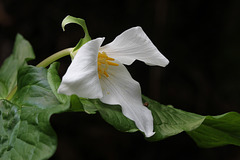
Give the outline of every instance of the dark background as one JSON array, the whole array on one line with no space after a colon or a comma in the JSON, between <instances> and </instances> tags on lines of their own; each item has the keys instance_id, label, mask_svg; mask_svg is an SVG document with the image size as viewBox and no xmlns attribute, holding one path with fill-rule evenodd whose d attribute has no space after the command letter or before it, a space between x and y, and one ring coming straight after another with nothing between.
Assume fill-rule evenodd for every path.
<instances>
[{"instance_id":1,"label":"dark background","mask_svg":"<svg viewBox=\"0 0 240 160\"><path fill-rule=\"evenodd\" d=\"M80 0L33 0L0 0L0 64L10 55L16 34L21 33L33 46L37 59L30 63L35 65L45 58L58 51L69 47L73 47L83 35L82 29L76 25L68 25L64 33L61 28L61 22L65 16L70 15L85 19L92 38L106 37L105 43L112 41L115 37L127 29L134 26L141 26L152 41L163 54L169 59L170 63L166 68L156 67L150 67L141 62L136 62L128 68L134 79L140 82L143 94L164 104L172 104L177 108L203 115L216 115L231 111L240 112L240 75L239 71L240 65L240 0L221 1L195 0L124 0L120 1ZM99 115L88 115L84 113L63 113L65 114L54 115L51 119L52 124L58 135L59 142L57 152L50 160L108 159L152 159L171 160L175 159L200 160L240 160L240 147L228 146L211 149L198 148L191 138L184 133L168 138L162 141L151 143L146 141L141 133L121 133L102 120ZM60 74L63 75L70 62L70 58L65 58L61 60Z\"/></svg>"}]
</instances>

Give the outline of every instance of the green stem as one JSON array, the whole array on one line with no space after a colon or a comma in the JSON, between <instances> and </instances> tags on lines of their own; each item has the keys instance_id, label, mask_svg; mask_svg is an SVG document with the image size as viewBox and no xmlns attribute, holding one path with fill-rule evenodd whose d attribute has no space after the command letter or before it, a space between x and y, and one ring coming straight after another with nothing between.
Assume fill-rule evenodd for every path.
<instances>
[{"instance_id":1,"label":"green stem","mask_svg":"<svg viewBox=\"0 0 240 160\"><path fill-rule=\"evenodd\" d=\"M70 54L73 49L74 48L69 48L62 50L52 55L41 62L37 65L35 66L38 67L46 67L57 60L68 55L70 55Z\"/></svg>"},{"instance_id":2,"label":"green stem","mask_svg":"<svg viewBox=\"0 0 240 160\"><path fill-rule=\"evenodd\" d=\"M69 48L62 50L58 52L57 52L44 60L35 66L38 67L46 67L57 60L63 57L70 55L70 54L73 49L74 48ZM17 86L16 85L8 95L6 98L8 100L9 100L13 97L17 90Z\"/></svg>"}]
</instances>

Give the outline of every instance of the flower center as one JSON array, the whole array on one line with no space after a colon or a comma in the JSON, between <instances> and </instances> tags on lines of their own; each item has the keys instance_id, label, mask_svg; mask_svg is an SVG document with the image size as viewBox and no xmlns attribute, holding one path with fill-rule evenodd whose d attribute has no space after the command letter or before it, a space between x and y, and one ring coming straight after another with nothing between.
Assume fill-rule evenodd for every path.
<instances>
[{"instance_id":1,"label":"flower center","mask_svg":"<svg viewBox=\"0 0 240 160\"><path fill-rule=\"evenodd\" d=\"M103 75L107 77L109 77L108 73L107 75L107 70L109 65L116 66L118 66L118 64L110 61L114 61L114 59L110 57L107 56L105 52L100 53L99 51L98 56L98 63L97 61L98 65L98 75L100 80L101 76L102 75Z\"/></svg>"}]
</instances>

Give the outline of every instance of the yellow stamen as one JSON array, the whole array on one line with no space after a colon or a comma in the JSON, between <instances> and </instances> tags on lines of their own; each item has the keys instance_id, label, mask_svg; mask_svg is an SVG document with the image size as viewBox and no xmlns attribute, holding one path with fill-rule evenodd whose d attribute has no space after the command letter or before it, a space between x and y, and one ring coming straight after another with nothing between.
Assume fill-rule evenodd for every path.
<instances>
[{"instance_id":1,"label":"yellow stamen","mask_svg":"<svg viewBox=\"0 0 240 160\"><path fill-rule=\"evenodd\" d=\"M108 67L109 65L114 66L118 66L118 64L110 61L114 61L114 58L108 57L106 53L104 52L100 53L99 51L98 56L98 73L99 79L101 78L101 74L105 76L105 77L109 77L108 73L107 72Z\"/></svg>"},{"instance_id":2,"label":"yellow stamen","mask_svg":"<svg viewBox=\"0 0 240 160\"><path fill-rule=\"evenodd\" d=\"M115 58L108 57L107 60L109 60L113 61L114 59Z\"/></svg>"},{"instance_id":3,"label":"yellow stamen","mask_svg":"<svg viewBox=\"0 0 240 160\"><path fill-rule=\"evenodd\" d=\"M118 64L113 62L107 61L106 61L108 65L118 66Z\"/></svg>"},{"instance_id":4,"label":"yellow stamen","mask_svg":"<svg viewBox=\"0 0 240 160\"><path fill-rule=\"evenodd\" d=\"M107 77L109 77L109 75L105 72L107 71L104 71L104 75Z\"/></svg>"}]
</instances>

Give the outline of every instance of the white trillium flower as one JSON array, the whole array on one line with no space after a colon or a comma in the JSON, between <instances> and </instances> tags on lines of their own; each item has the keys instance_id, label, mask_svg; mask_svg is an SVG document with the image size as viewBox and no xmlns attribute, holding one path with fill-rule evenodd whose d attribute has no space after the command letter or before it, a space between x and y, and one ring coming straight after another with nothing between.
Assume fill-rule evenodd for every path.
<instances>
[{"instance_id":1,"label":"white trillium flower","mask_svg":"<svg viewBox=\"0 0 240 160\"><path fill-rule=\"evenodd\" d=\"M125 116L134 121L139 130L145 133L146 138L154 135L153 128L153 118L150 110L142 104L141 89L139 83L133 79L123 64L128 65L132 64L136 60L142 61L149 65L166 66L169 62L158 50L144 32L141 27L134 27L127 30L117 37L110 43L101 47L101 46L105 38L98 38L90 41L83 45L78 51L67 71L63 77L58 92L68 95L72 95L74 94L80 97L94 99L99 99L104 103L112 105L120 105L122 108L122 112Z\"/></svg>"}]
</instances>

